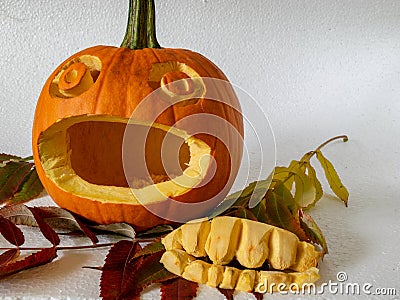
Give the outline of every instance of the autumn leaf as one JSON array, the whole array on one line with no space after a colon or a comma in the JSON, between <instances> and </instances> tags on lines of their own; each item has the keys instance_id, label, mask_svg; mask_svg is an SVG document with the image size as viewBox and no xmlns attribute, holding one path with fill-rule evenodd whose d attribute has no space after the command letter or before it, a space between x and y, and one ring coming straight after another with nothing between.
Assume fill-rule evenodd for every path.
<instances>
[{"instance_id":1,"label":"autumn leaf","mask_svg":"<svg viewBox=\"0 0 400 300\"><path fill-rule=\"evenodd\" d=\"M132 259L134 259L141 256L147 255L154 254L161 251L165 251L165 247L164 246L161 242L161 239L158 239L147 245L140 250L136 252Z\"/></svg>"},{"instance_id":2,"label":"autumn leaf","mask_svg":"<svg viewBox=\"0 0 400 300\"><path fill-rule=\"evenodd\" d=\"M0 255L0 268L12 262L18 257L20 253L19 249L15 248L6 251L1 254Z\"/></svg>"},{"instance_id":3,"label":"autumn leaf","mask_svg":"<svg viewBox=\"0 0 400 300\"><path fill-rule=\"evenodd\" d=\"M18 161L22 159L21 157L13 155L2 153L0 153L0 163L6 162L7 161L14 160Z\"/></svg>"},{"instance_id":4,"label":"autumn leaf","mask_svg":"<svg viewBox=\"0 0 400 300\"><path fill-rule=\"evenodd\" d=\"M73 231L78 230L84 233L94 244L98 242L98 239L94 232L76 215L64 209L57 207L40 207L41 218L45 220L48 225L55 229L64 229Z\"/></svg>"},{"instance_id":5,"label":"autumn leaf","mask_svg":"<svg viewBox=\"0 0 400 300\"><path fill-rule=\"evenodd\" d=\"M48 240L55 246L59 245L60 241L58 234L51 227L51 226L46 223L41 215L46 214L38 207L29 207L29 209L32 213L38 225L40 230L46 239Z\"/></svg>"},{"instance_id":6,"label":"autumn leaf","mask_svg":"<svg viewBox=\"0 0 400 300\"><path fill-rule=\"evenodd\" d=\"M35 167L33 167L33 168L26 176L20 187L16 193L5 203L9 204L13 204L13 205L26 202L39 196L44 190L44 188L39 178Z\"/></svg>"},{"instance_id":7,"label":"autumn leaf","mask_svg":"<svg viewBox=\"0 0 400 300\"><path fill-rule=\"evenodd\" d=\"M122 293L128 279L136 270L141 262L141 261L136 260L136 262L128 263L132 258L141 248L140 243L124 240L116 243L110 250L106 258L104 267L103 265L100 285L101 289L100 296L104 299L119 299Z\"/></svg>"},{"instance_id":8,"label":"autumn leaf","mask_svg":"<svg viewBox=\"0 0 400 300\"><path fill-rule=\"evenodd\" d=\"M0 168L0 204L10 199L19 189L25 178L29 173L32 167L33 167L33 163L21 161L10 161Z\"/></svg>"},{"instance_id":9,"label":"autumn leaf","mask_svg":"<svg viewBox=\"0 0 400 300\"><path fill-rule=\"evenodd\" d=\"M7 241L16 246L21 246L24 242L25 241L24 236L21 230L13 223L6 218L0 215L0 232Z\"/></svg>"},{"instance_id":10,"label":"autumn leaf","mask_svg":"<svg viewBox=\"0 0 400 300\"><path fill-rule=\"evenodd\" d=\"M316 189L309 177L304 173L303 174L302 170L298 170L295 174L294 176L295 188L295 193L294 198L296 202L299 207L303 208L307 207L313 203L314 203L316 195Z\"/></svg>"},{"instance_id":11,"label":"autumn leaf","mask_svg":"<svg viewBox=\"0 0 400 300\"><path fill-rule=\"evenodd\" d=\"M336 195L338 197L344 202L347 207L348 204L348 198L349 194L346 188L342 183L332 163L323 155L321 151L317 151L316 154L317 158L325 172L325 175L332 190Z\"/></svg>"},{"instance_id":12,"label":"autumn leaf","mask_svg":"<svg viewBox=\"0 0 400 300\"><path fill-rule=\"evenodd\" d=\"M0 267L0 279L5 277L27 269L35 267L49 263L57 257L56 248L52 247L53 248L45 248L26 257L25 259L16 261L12 263L9 263L5 265Z\"/></svg>"},{"instance_id":13,"label":"autumn leaf","mask_svg":"<svg viewBox=\"0 0 400 300\"><path fill-rule=\"evenodd\" d=\"M186 280L182 278L176 278L163 282L161 285L161 300L168 300L172 299L179 300L186 300L193 299L197 296L198 283Z\"/></svg>"},{"instance_id":14,"label":"autumn leaf","mask_svg":"<svg viewBox=\"0 0 400 300\"><path fill-rule=\"evenodd\" d=\"M312 242L313 242L321 246L325 254L328 254L328 247L325 238L322 233L322 232L316 223L310 215L302 211L301 210L300 224L303 229Z\"/></svg>"},{"instance_id":15,"label":"autumn leaf","mask_svg":"<svg viewBox=\"0 0 400 300\"><path fill-rule=\"evenodd\" d=\"M131 225L124 223L112 223L114 224L100 225L91 225L90 228L94 229L101 232L109 232L128 237L132 239L136 238L136 233L134 229Z\"/></svg>"},{"instance_id":16,"label":"autumn leaf","mask_svg":"<svg viewBox=\"0 0 400 300\"><path fill-rule=\"evenodd\" d=\"M6 206L0 209L0 215L6 218L12 222L17 225L38 226L38 225L32 213L26 205L20 204L21 205L16 205Z\"/></svg>"},{"instance_id":17,"label":"autumn leaf","mask_svg":"<svg viewBox=\"0 0 400 300\"><path fill-rule=\"evenodd\" d=\"M269 191L266 196L266 209L267 213L266 215L267 223L281 228L285 229L294 233L298 236L300 240L308 241L309 239L302 228L300 227L300 223L292 214L288 208L285 204L282 198L277 194Z\"/></svg>"},{"instance_id":18,"label":"autumn leaf","mask_svg":"<svg viewBox=\"0 0 400 300\"><path fill-rule=\"evenodd\" d=\"M124 240L117 243L112 247L107 255L101 278L101 292L100 296L104 299L136 299L140 294L142 290L153 283L159 283L177 277L177 276L167 271L159 261L164 251L160 251L153 254L134 258L135 254L141 250L140 245L136 242Z\"/></svg>"},{"instance_id":19,"label":"autumn leaf","mask_svg":"<svg viewBox=\"0 0 400 300\"><path fill-rule=\"evenodd\" d=\"M154 283L158 283L163 282L170 279L177 278L177 275L171 273L165 269L163 265L159 262L164 251L161 251L150 255L137 258L138 260L142 260L142 262L130 278L129 283L126 287L122 295L124 299L130 299L130 297L135 297L140 295L141 291L147 287Z\"/></svg>"},{"instance_id":20,"label":"autumn leaf","mask_svg":"<svg viewBox=\"0 0 400 300\"><path fill-rule=\"evenodd\" d=\"M170 232L174 229L172 226L168 225L158 225L146 231L141 232L137 234L137 238L142 238L140 239L149 238L157 238Z\"/></svg>"},{"instance_id":21,"label":"autumn leaf","mask_svg":"<svg viewBox=\"0 0 400 300\"><path fill-rule=\"evenodd\" d=\"M227 300L233 300L234 298L234 294L235 290L231 289L226 289L218 288L218 291L225 296Z\"/></svg>"},{"instance_id":22,"label":"autumn leaf","mask_svg":"<svg viewBox=\"0 0 400 300\"><path fill-rule=\"evenodd\" d=\"M314 168L309 161L306 161L304 167L307 172L307 174L313 185L315 189L315 196L313 202L308 205L308 206L302 208L308 210L309 209L314 206L321 199L323 195L323 191L322 186L319 180L318 180L316 172Z\"/></svg>"}]
</instances>

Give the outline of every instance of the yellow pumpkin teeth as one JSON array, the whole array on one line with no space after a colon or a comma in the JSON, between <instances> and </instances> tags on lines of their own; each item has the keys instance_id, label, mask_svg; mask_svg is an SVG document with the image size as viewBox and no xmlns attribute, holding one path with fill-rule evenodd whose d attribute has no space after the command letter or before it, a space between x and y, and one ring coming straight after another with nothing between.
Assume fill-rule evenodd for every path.
<instances>
[{"instance_id":1,"label":"yellow pumpkin teeth","mask_svg":"<svg viewBox=\"0 0 400 300\"><path fill-rule=\"evenodd\" d=\"M322 252L316 250L312 244L299 240L297 236L291 232L274 226L263 223L250 220L226 216L213 218L211 221L205 219L192 221L176 229L161 239L166 250L183 249L195 257L203 257L207 256L214 264L221 265L227 265L235 258L243 267L252 269L261 267L267 261L273 269L280 270L284 270L289 269L295 271L302 272L312 267L316 267L318 261L322 256Z\"/></svg>"},{"instance_id":2,"label":"yellow pumpkin teeth","mask_svg":"<svg viewBox=\"0 0 400 300\"><path fill-rule=\"evenodd\" d=\"M167 270L190 281L208 285L212 287L218 287L224 289L234 289L240 291L251 292L253 291L262 293L279 291L291 289L302 289L305 285L309 285L315 282L319 279L319 270L313 267L301 272L265 271L260 271L249 269L240 270L234 267L211 264L201 260L197 260L192 256L187 254L184 250L167 250L162 256L160 261Z\"/></svg>"}]
</instances>

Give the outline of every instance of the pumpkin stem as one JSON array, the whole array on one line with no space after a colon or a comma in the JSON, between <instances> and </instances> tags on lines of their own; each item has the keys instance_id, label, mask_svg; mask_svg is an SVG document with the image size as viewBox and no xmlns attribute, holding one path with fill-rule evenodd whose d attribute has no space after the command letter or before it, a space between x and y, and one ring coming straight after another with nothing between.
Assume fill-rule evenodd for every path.
<instances>
[{"instance_id":1,"label":"pumpkin stem","mask_svg":"<svg viewBox=\"0 0 400 300\"><path fill-rule=\"evenodd\" d=\"M156 37L155 14L155 9L154 0L129 0L129 11L127 27L124 39L120 47L125 47L134 50L134 49L155 48L161 48L158 42Z\"/></svg>"}]
</instances>

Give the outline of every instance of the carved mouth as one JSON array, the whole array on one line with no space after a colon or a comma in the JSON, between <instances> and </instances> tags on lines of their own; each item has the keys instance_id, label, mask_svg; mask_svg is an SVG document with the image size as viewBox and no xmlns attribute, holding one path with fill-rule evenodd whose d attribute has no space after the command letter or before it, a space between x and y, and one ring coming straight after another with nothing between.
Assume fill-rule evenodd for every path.
<instances>
[{"instance_id":1,"label":"carved mouth","mask_svg":"<svg viewBox=\"0 0 400 300\"><path fill-rule=\"evenodd\" d=\"M152 203L161 201L167 198L181 195L192 189L204 179L211 161L211 149L207 144L181 130L156 123L150 124L140 121L134 121L119 117L103 115L82 115L63 119L54 124L41 134L38 144L40 160L46 174L58 187L75 195L104 202L123 203ZM125 132L133 132L124 139Z\"/></svg>"}]
</instances>

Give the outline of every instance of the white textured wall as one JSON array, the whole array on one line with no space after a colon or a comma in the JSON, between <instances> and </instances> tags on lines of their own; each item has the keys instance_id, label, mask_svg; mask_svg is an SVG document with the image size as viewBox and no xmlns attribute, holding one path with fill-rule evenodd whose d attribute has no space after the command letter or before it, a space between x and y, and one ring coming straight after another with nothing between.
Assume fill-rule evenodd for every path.
<instances>
[{"instance_id":1,"label":"white textured wall","mask_svg":"<svg viewBox=\"0 0 400 300\"><path fill-rule=\"evenodd\" d=\"M203 54L220 66L231 80L252 94L260 103L270 118L277 140L278 162L283 163L298 157L333 135L347 133L351 140L348 144L334 144L325 152L335 163L350 191L350 207L346 210L337 202L327 200L312 212L325 232L331 245L331 253L321 266L324 279L333 279L337 271L344 270L351 273L353 281L371 281L379 285L400 287L400 260L394 245L399 244L399 230L400 120L400 1L312 0L307 1L285 0L184 0L156 0L158 39L163 46L188 48ZM125 28L128 0L18 1L0 0L0 133L0 152L30 155L30 131L36 100L47 77L60 62L79 50L97 44L120 45ZM97 295L93 290L89 296Z\"/></svg>"}]
</instances>

